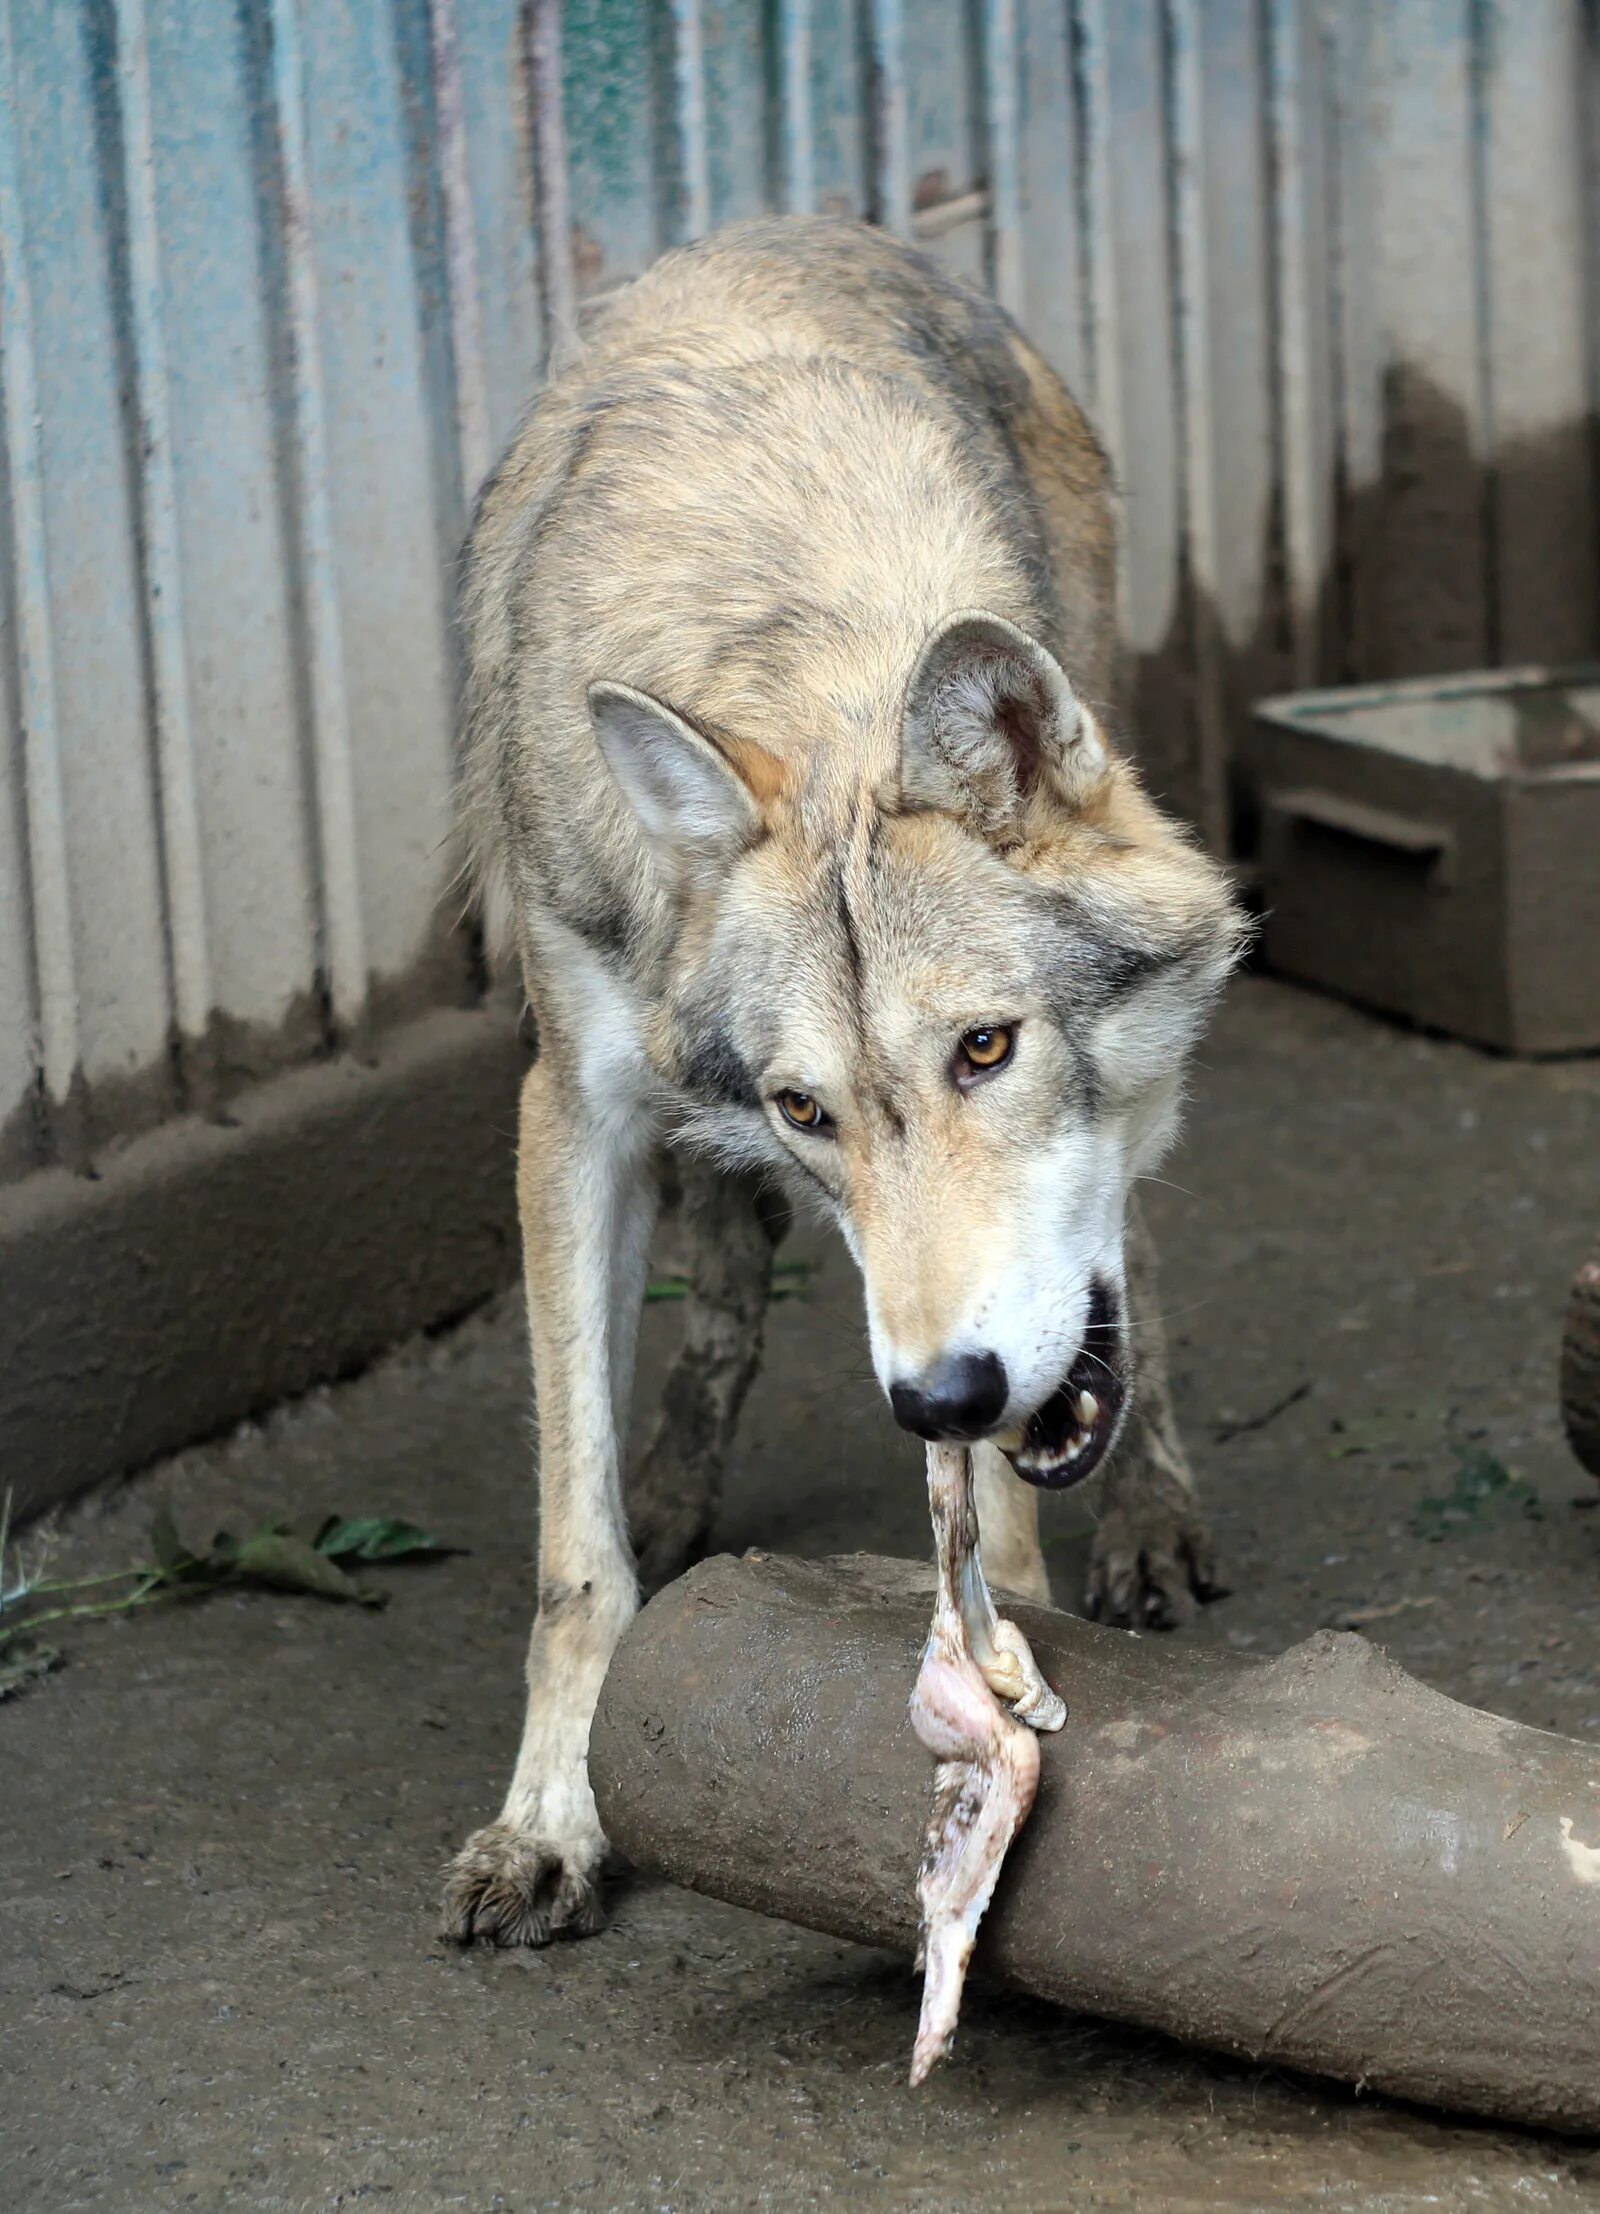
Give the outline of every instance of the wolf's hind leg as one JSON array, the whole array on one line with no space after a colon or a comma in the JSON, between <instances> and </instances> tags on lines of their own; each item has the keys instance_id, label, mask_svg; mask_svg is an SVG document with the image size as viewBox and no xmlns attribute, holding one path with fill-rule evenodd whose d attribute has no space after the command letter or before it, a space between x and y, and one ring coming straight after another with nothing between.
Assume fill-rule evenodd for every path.
<instances>
[{"instance_id":1,"label":"wolf's hind leg","mask_svg":"<svg viewBox=\"0 0 1600 2214\"><path fill-rule=\"evenodd\" d=\"M682 1344L666 1381L657 1427L627 1487L627 1507L642 1589L648 1594L676 1576L704 1550L719 1501L722 1476L742 1406L759 1362L774 1249L788 1226L788 1211L778 1194L752 1177L729 1174L691 1157L682 1163L684 1229L690 1280L684 1303Z\"/></svg>"},{"instance_id":2,"label":"wolf's hind leg","mask_svg":"<svg viewBox=\"0 0 1600 2214\"><path fill-rule=\"evenodd\" d=\"M1094 1540L1086 1599L1089 1613L1098 1619L1133 1627L1171 1629L1192 1612L1194 1603L1222 1596L1212 1544L1198 1506L1194 1479L1171 1406L1164 1331L1161 1322L1154 1246L1138 1208L1131 1208L1127 1251L1130 1314L1136 1389L1126 1428L1106 1469L1101 1520Z\"/></svg>"},{"instance_id":3,"label":"wolf's hind leg","mask_svg":"<svg viewBox=\"0 0 1600 2214\"><path fill-rule=\"evenodd\" d=\"M446 1873L445 1932L463 1942L542 1944L558 1932L587 1935L603 1921L597 1884L605 1846L586 1770L592 1712L614 1647L637 1605L636 1579L624 1528L617 1437L625 1413L655 1195L653 1147L647 1130L596 1126L576 1082L543 1057L525 1078L520 1114L518 1183L540 1434L539 1595L528 1655L526 1720L513 1778L499 1819L471 1836Z\"/></svg>"}]
</instances>

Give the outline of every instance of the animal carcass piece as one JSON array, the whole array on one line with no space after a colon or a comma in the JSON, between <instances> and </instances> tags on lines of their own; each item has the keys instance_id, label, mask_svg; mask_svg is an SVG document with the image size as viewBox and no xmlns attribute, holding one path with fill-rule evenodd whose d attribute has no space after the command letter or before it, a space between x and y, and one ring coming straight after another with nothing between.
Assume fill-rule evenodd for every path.
<instances>
[{"instance_id":1,"label":"animal carcass piece","mask_svg":"<svg viewBox=\"0 0 1600 2214\"><path fill-rule=\"evenodd\" d=\"M921 1923L917 1965L925 1971L921 2015L913 2052L911 2083L918 2086L950 2049L979 1924L993 1895L1005 1855L1032 1808L1041 1768L1035 1730L1059 1730L1066 1717L1065 1705L1043 1680L1022 1632L996 1614L981 1566L968 1451L961 1446L929 1445L926 1464L938 1573L935 1609L909 1711L917 1737L938 1762L933 1805L918 1882Z\"/></svg>"}]
</instances>

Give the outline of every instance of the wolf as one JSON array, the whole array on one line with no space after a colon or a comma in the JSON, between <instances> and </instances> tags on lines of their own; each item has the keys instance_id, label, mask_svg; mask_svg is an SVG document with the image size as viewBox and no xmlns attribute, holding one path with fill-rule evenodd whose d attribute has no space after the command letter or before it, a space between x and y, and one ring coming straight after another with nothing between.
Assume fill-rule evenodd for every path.
<instances>
[{"instance_id":1,"label":"wolf","mask_svg":"<svg viewBox=\"0 0 1600 2214\"><path fill-rule=\"evenodd\" d=\"M704 1545L730 1437L757 1362L773 1244L796 1201L832 1216L862 1272L873 1366L899 1422L921 1438L971 1442L985 1555L997 1584L1046 1598L1037 1491L1079 1482L1114 1453L1089 1594L1102 1616L1159 1624L1213 1587L1214 1570L1167 1397L1161 1339L1145 1247L1130 1191L1174 1137L1186 1056L1242 942L1225 874L1149 798L1114 735L1116 513L1108 462L1067 390L1001 310L889 235L833 219L770 218L729 228L665 257L615 301L543 393L480 499L464 558L461 822L469 857L507 919L538 1033L520 1104L517 1180L539 1433L539 1564L525 1731L501 1816L469 1839L446 1875L445 1926L458 1940L533 1944L598 1928L604 1844L586 1774L588 1728L608 1661L640 1598ZM646 1261L666 1148L681 1162L684 1220L696 1254L682 1349L631 1499L620 1467Z\"/></svg>"}]
</instances>

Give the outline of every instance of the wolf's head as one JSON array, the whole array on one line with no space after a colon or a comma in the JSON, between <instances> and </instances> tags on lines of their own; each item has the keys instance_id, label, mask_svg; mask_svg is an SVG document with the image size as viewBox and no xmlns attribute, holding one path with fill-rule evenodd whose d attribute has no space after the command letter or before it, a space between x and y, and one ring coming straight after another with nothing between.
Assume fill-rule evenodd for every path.
<instances>
[{"instance_id":1,"label":"wolf's head","mask_svg":"<svg viewBox=\"0 0 1600 2214\"><path fill-rule=\"evenodd\" d=\"M1046 648L1008 622L975 612L952 617L927 641L905 693L885 772L844 789L821 768L851 749L825 746L799 766L756 743L699 728L663 703L618 685L596 685L589 700L602 747L682 908L677 963L653 1048L691 1100L691 1132L732 1159L757 1162L810 1189L835 1214L864 1274L874 1365L901 1424L927 1438L995 1438L1027 1479L1057 1486L1087 1475L1116 1439L1132 1381L1122 1256L1130 1183L1153 1166L1176 1132L1185 1058L1242 939L1222 873L1152 806Z\"/></svg>"}]
</instances>

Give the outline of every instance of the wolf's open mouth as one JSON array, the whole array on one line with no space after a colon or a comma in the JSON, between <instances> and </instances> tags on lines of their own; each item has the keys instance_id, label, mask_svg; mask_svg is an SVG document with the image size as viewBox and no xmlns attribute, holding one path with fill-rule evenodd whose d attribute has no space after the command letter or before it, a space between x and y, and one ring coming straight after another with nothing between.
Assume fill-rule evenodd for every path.
<instances>
[{"instance_id":1,"label":"wolf's open mouth","mask_svg":"<svg viewBox=\"0 0 1600 2214\"><path fill-rule=\"evenodd\" d=\"M1015 1472L1026 1481L1046 1488L1066 1488L1086 1478L1099 1464L1117 1432L1127 1395L1126 1365L1114 1294L1098 1279L1093 1283L1083 1345L1062 1384L1027 1421L1019 1445L1005 1450Z\"/></svg>"}]
</instances>

